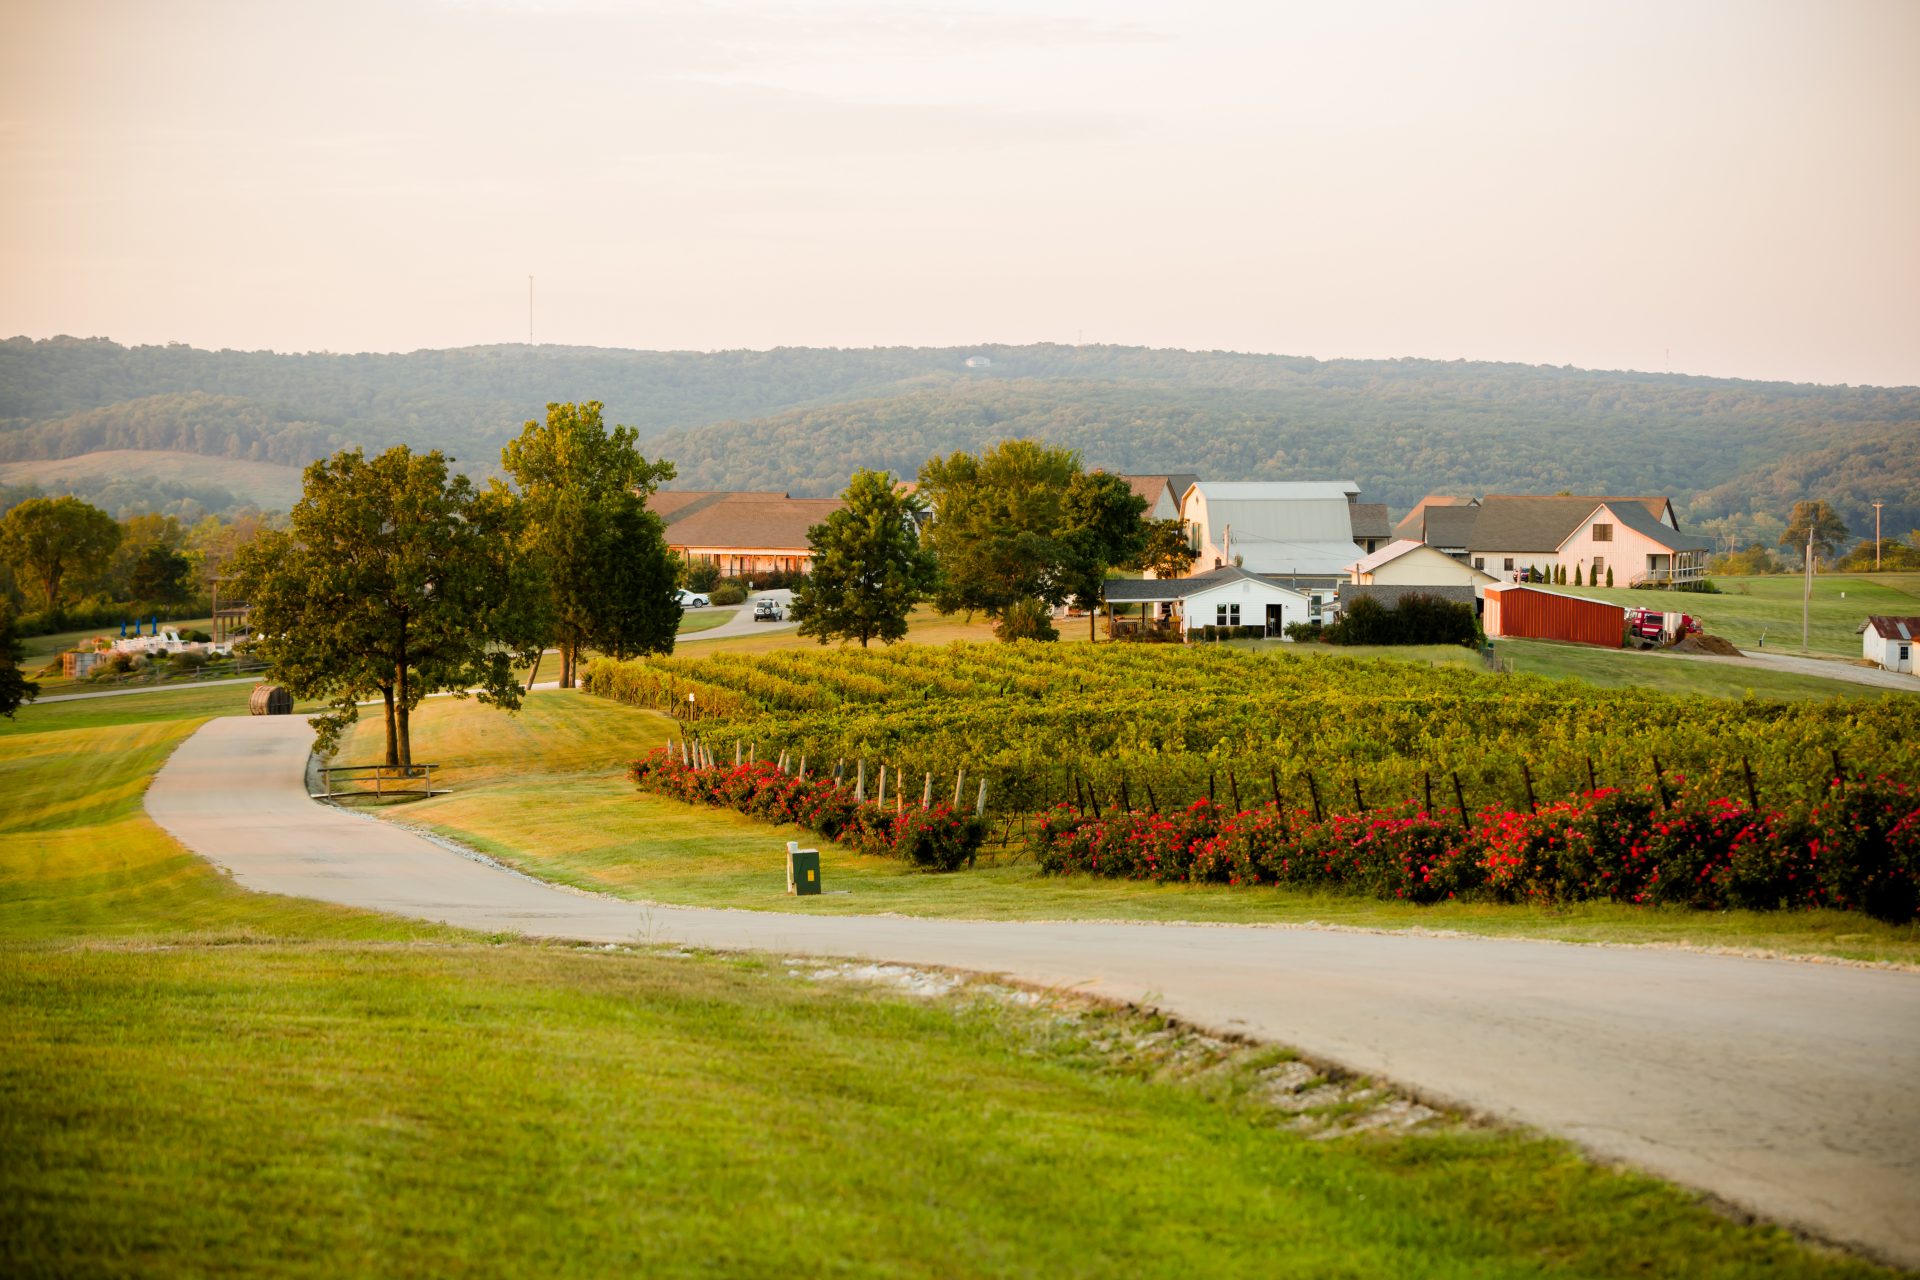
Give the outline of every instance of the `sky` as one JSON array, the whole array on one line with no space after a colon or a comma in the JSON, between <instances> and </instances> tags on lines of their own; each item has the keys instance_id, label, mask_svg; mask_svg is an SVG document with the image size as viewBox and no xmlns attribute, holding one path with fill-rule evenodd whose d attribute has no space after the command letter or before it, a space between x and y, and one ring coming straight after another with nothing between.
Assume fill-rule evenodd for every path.
<instances>
[{"instance_id":1,"label":"sky","mask_svg":"<svg viewBox=\"0 0 1920 1280\"><path fill-rule=\"evenodd\" d=\"M0 333L248 349L387 351L528 340L528 276L538 342L673 349L1083 342L1351 357L1465 358L1834 383L1920 384L1920 0L1507 0L1214 3L1210 0L942 0L938 3L614 3L610 0L384 0L380 2L0 1Z\"/></svg>"}]
</instances>

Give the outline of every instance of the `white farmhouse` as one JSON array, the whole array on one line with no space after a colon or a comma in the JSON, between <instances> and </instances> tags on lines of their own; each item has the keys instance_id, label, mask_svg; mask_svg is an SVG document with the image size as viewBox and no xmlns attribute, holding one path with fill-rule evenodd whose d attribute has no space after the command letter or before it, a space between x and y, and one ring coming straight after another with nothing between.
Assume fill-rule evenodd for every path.
<instances>
[{"instance_id":1,"label":"white farmhouse","mask_svg":"<svg viewBox=\"0 0 1920 1280\"><path fill-rule=\"evenodd\" d=\"M1863 657L1892 672L1915 673L1914 648L1920 641L1920 617L1870 616L1860 629L1863 639Z\"/></svg>"}]
</instances>

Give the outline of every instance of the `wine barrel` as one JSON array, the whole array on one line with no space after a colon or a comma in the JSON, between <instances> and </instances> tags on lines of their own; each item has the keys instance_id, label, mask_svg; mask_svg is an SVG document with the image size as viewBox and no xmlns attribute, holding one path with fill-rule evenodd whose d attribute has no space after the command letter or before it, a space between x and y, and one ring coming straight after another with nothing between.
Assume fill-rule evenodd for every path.
<instances>
[{"instance_id":1,"label":"wine barrel","mask_svg":"<svg viewBox=\"0 0 1920 1280\"><path fill-rule=\"evenodd\" d=\"M252 715L290 715L294 706L291 694L281 686L262 684L253 689L250 698L250 711Z\"/></svg>"}]
</instances>

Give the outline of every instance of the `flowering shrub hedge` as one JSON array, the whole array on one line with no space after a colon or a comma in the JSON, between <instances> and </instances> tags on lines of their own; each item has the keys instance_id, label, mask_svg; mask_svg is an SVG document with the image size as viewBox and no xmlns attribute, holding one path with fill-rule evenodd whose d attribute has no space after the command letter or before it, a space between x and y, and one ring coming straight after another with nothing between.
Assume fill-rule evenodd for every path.
<instances>
[{"instance_id":1,"label":"flowering shrub hedge","mask_svg":"<svg viewBox=\"0 0 1920 1280\"><path fill-rule=\"evenodd\" d=\"M1455 814L1430 814L1416 806L1314 819L1307 812L1268 805L1236 814L1203 799L1174 814L1108 813L1099 819L1064 804L1040 814L1030 840L1039 866L1052 873L1078 872L1123 878L1333 889L1424 903L1456 898L1503 902L1604 900L1708 909L1833 907L1904 923L1920 913L1920 794L1904 784L1880 778L1831 784L1825 799L1797 815L1682 790L1664 803L1655 793L1602 788L1531 811L1481 810L1467 832Z\"/></svg>"},{"instance_id":2,"label":"flowering shrub hedge","mask_svg":"<svg viewBox=\"0 0 1920 1280\"><path fill-rule=\"evenodd\" d=\"M854 799L853 791L824 776L802 781L769 762L697 770L669 757L663 748L630 763L627 776L640 788L694 803L730 808L775 823L791 822L867 853L899 858L920 867L947 871L972 860L985 836L986 822L943 803L894 811Z\"/></svg>"}]
</instances>

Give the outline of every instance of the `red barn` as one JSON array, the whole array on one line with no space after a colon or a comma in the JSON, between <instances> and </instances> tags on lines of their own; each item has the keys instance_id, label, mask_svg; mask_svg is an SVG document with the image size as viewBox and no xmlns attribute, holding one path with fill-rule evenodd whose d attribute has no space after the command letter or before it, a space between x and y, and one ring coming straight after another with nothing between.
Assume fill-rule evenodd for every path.
<instances>
[{"instance_id":1,"label":"red barn","mask_svg":"<svg viewBox=\"0 0 1920 1280\"><path fill-rule=\"evenodd\" d=\"M1527 584L1499 583L1484 587L1483 627L1488 637L1551 639L1618 648L1623 646L1626 613L1621 606L1545 590Z\"/></svg>"}]
</instances>

